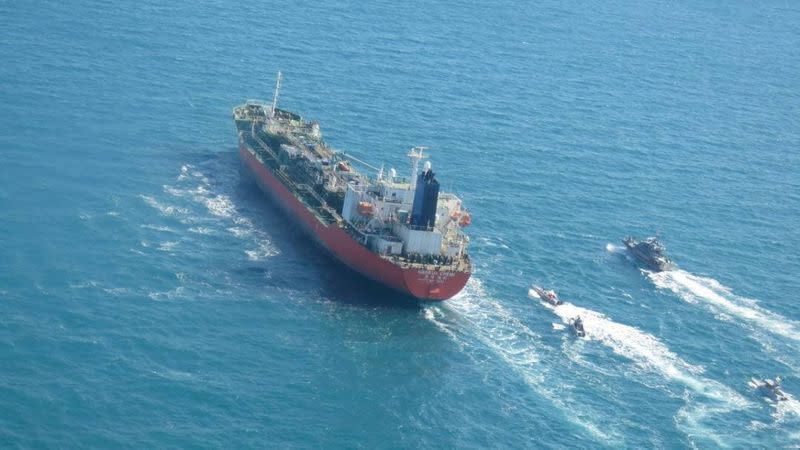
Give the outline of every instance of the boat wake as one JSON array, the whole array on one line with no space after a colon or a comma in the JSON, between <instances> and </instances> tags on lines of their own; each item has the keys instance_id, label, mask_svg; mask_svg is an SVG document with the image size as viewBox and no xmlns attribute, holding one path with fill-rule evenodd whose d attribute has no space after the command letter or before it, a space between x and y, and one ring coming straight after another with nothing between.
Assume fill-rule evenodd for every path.
<instances>
[{"instance_id":1,"label":"boat wake","mask_svg":"<svg viewBox=\"0 0 800 450\"><path fill-rule=\"evenodd\" d=\"M566 419L588 431L595 438L605 443L619 442L619 433L615 430L609 430L609 425L600 426L593 420L597 417L603 417L603 413L564 396L566 388L547 381L547 366L541 362L541 354L545 350L541 343L541 337L523 323L518 318L485 292L480 281L473 276L463 291L440 306L433 306L426 309L425 318L450 337L464 350L468 350L473 336L507 365L538 395L546 399L563 413Z\"/></svg>"},{"instance_id":2,"label":"boat wake","mask_svg":"<svg viewBox=\"0 0 800 450\"><path fill-rule=\"evenodd\" d=\"M800 401L791 395L789 394L785 394L787 398L786 400L779 402L773 404L775 410L772 415L776 423L781 423L791 419L800 419Z\"/></svg>"},{"instance_id":3,"label":"boat wake","mask_svg":"<svg viewBox=\"0 0 800 450\"><path fill-rule=\"evenodd\" d=\"M597 341L609 347L614 353L629 359L642 368L656 372L667 378L681 383L695 392L718 400L727 401L734 392L730 389L712 380L698 376L705 371L702 367L687 363L655 337L634 327L615 322L600 313L565 302L561 305L553 307L548 305L564 324L568 324L570 319L578 316L582 318L587 339Z\"/></svg>"},{"instance_id":4,"label":"boat wake","mask_svg":"<svg viewBox=\"0 0 800 450\"><path fill-rule=\"evenodd\" d=\"M759 391L760 387L754 379L748 382L748 386L756 392L756 394L762 396L767 403L773 407L774 411L772 415L776 423L781 423L789 418L800 418L800 402L790 394L782 390L782 394L785 398L781 401L777 401Z\"/></svg>"},{"instance_id":5,"label":"boat wake","mask_svg":"<svg viewBox=\"0 0 800 450\"><path fill-rule=\"evenodd\" d=\"M195 170L191 165L184 165L181 169L181 173L178 177L178 181L182 184L188 184L198 180L201 183L192 188L178 187L167 185L163 186L164 191L176 198L188 197L205 206L208 211L213 215L224 218L229 218L236 214L236 208L228 195L215 193L211 189L211 182L202 172Z\"/></svg>"},{"instance_id":6,"label":"boat wake","mask_svg":"<svg viewBox=\"0 0 800 450\"><path fill-rule=\"evenodd\" d=\"M765 331L796 341L800 341L800 323L788 319L776 313L767 310L759 306L756 301L738 296L732 293L730 289L724 286L714 279L694 275L683 270L673 270L647 274L657 287L672 291L685 301L692 303L703 303L709 306L715 313L722 313L742 320Z\"/></svg>"},{"instance_id":7,"label":"boat wake","mask_svg":"<svg viewBox=\"0 0 800 450\"><path fill-rule=\"evenodd\" d=\"M164 215L183 215L181 222L192 226L187 230L193 234L210 235L214 230L207 225L216 221L222 221L219 231L225 230L235 237L252 244L253 248L244 249L244 253L249 261L262 261L279 253L272 244L269 236L253 224L251 220L240 213L230 196L223 193L219 193L211 180L195 167L187 164L182 166L180 173L177 178L177 185L163 185L163 191L178 200L186 199L203 206L212 217L189 217L190 211L189 207L167 205L149 196L141 196L147 204L157 209Z\"/></svg>"},{"instance_id":8,"label":"boat wake","mask_svg":"<svg viewBox=\"0 0 800 450\"><path fill-rule=\"evenodd\" d=\"M167 260L161 259L166 268L175 272L176 281L164 279L160 286L148 286L144 291L149 299L170 301L207 295L217 295L225 290L208 283L209 273L188 277L179 270L183 264L181 259L196 252L199 246L214 251L239 252L243 261L264 261L279 253L273 245L269 236L248 215L241 212L232 197L238 178L236 171L225 164L213 173L221 173L221 181L217 181L192 165L182 165L174 183L162 186L163 195L139 195L141 200L156 211L160 218L138 225L143 235L139 240L140 248L130 250L146 258L158 253L169 256ZM214 273L213 278L218 278L218 274Z\"/></svg>"},{"instance_id":9,"label":"boat wake","mask_svg":"<svg viewBox=\"0 0 800 450\"><path fill-rule=\"evenodd\" d=\"M565 302L560 305L555 306L542 302L545 307L553 311L566 326L573 318L581 316L585 333L585 339L599 342L606 346L616 354L630 360L642 370L659 375L668 381L679 383L689 389L693 395L683 395L687 405L678 413L679 422L687 427L687 435L700 433L714 440L718 445L723 445L722 438L714 433L713 427L702 425L703 420L709 416L727 413L746 408L751 404L733 389L719 382L703 376L704 368L685 361L654 336L631 326L617 323L600 313ZM695 396L704 398L712 402L698 403L691 401ZM540 299L532 289L528 295L534 299Z\"/></svg>"},{"instance_id":10,"label":"boat wake","mask_svg":"<svg viewBox=\"0 0 800 450\"><path fill-rule=\"evenodd\" d=\"M141 195L139 197L147 204L153 208L158 210L163 215L167 216L171 216L180 214L183 215L188 214L188 209L182 208L176 206L163 204L151 196Z\"/></svg>"}]
</instances>

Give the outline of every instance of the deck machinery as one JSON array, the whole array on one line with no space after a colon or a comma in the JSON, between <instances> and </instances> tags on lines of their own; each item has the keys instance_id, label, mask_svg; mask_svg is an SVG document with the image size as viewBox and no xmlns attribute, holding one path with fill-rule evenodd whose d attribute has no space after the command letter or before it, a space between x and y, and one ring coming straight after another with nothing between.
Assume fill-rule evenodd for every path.
<instances>
[{"instance_id":1,"label":"deck machinery","mask_svg":"<svg viewBox=\"0 0 800 450\"><path fill-rule=\"evenodd\" d=\"M471 266L468 251L469 239L463 229L471 224L471 217L457 196L442 191L423 147L414 147L407 155L410 159L410 177L399 176L396 170L375 167L347 153L336 151L324 142L318 122L304 120L295 113L277 108L281 77L279 73L272 104L250 100L232 110L239 139L239 152L245 171L318 243L340 261L368 278L419 299L444 300L459 292L470 278Z\"/></svg>"}]
</instances>

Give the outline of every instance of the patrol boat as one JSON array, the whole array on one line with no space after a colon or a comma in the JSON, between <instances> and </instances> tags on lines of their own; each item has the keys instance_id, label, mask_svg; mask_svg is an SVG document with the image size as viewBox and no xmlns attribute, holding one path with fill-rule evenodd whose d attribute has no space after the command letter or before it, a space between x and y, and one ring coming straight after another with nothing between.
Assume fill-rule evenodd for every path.
<instances>
[{"instance_id":1,"label":"patrol boat","mask_svg":"<svg viewBox=\"0 0 800 450\"><path fill-rule=\"evenodd\" d=\"M546 290L541 287L536 285L532 285L531 288L538 296L541 300L546 302L553 306L557 306L563 303L558 297L554 290Z\"/></svg>"},{"instance_id":2,"label":"patrol boat","mask_svg":"<svg viewBox=\"0 0 800 450\"><path fill-rule=\"evenodd\" d=\"M650 269L658 272L675 269L676 265L665 256L665 248L657 237L649 237L641 241L632 237L628 237L623 240L623 243L632 256L644 264Z\"/></svg>"},{"instance_id":3,"label":"patrol boat","mask_svg":"<svg viewBox=\"0 0 800 450\"><path fill-rule=\"evenodd\" d=\"M761 393L765 395L773 401L776 402L784 401L788 400L788 396L782 391L780 383L782 381L780 377L776 377L774 380L770 379L759 380L752 378L748 385L756 389Z\"/></svg>"},{"instance_id":4,"label":"patrol boat","mask_svg":"<svg viewBox=\"0 0 800 450\"><path fill-rule=\"evenodd\" d=\"M577 315L577 317L570 319L568 323L571 328L575 334L579 337L585 337L586 335L584 326L581 317Z\"/></svg>"}]
</instances>

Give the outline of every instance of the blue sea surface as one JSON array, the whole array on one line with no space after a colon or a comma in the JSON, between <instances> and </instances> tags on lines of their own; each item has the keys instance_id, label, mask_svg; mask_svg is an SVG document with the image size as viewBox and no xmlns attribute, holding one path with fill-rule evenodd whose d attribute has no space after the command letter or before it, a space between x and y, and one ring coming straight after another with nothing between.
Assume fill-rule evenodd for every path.
<instances>
[{"instance_id":1,"label":"blue sea surface","mask_svg":"<svg viewBox=\"0 0 800 450\"><path fill-rule=\"evenodd\" d=\"M492 2L238 2L0 1L0 447L228 447L417 448L622 447L635 448L800 446L800 4L794 1ZM279 105L319 121L330 145L406 174L408 148L426 144L444 189L459 194L472 214L471 247L475 273L463 292L445 303L419 304L374 286L331 261L239 172L231 108L247 98L270 98L276 71L285 74ZM642 269L621 250L621 237L659 234L680 269L656 274ZM749 379L782 376L789 401L773 404L748 385ZM527 294L531 282L555 288L567 304L551 309ZM563 327L576 314L585 319L587 337L578 340Z\"/></svg>"}]
</instances>

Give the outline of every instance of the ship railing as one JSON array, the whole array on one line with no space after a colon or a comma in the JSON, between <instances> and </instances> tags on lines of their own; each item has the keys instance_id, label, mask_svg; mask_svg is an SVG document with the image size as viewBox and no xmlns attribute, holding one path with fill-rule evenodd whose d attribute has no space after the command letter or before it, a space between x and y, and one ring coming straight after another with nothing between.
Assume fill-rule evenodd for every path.
<instances>
[{"instance_id":1,"label":"ship railing","mask_svg":"<svg viewBox=\"0 0 800 450\"><path fill-rule=\"evenodd\" d=\"M338 222L339 220L339 216L337 212L327 204L327 202L312 188L306 184L294 184L302 193L310 196L320 204L311 207L321 213L324 213L329 223Z\"/></svg>"},{"instance_id":2,"label":"ship railing","mask_svg":"<svg viewBox=\"0 0 800 450\"><path fill-rule=\"evenodd\" d=\"M257 134L253 134L252 136L255 141L274 159L278 159L276 154L273 151Z\"/></svg>"},{"instance_id":3,"label":"ship railing","mask_svg":"<svg viewBox=\"0 0 800 450\"><path fill-rule=\"evenodd\" d=\"M305 184L297 184L297 187L310 195L321 204L326 204L325 200L315 191L309 185Z\"/></svg>"},{"instance_id":4,"label":"ship railing","mask_svg":"<svg viewBox=\"0 0 800 450\"><path fill-rule=\"evenodd\" d=\"M469 260L464 257L455 257L452 262L445 264L436 264L424 262L415 262L408 260L405 256L389 255L380 255L383 257L396 263L402 267L405 268L421 269L433 271L466 271L469 267Z\"/></svg>"},{"instance_id":5,"label":"ship railing","mask_svg":"<svg viewBox=\"0 0 800 450\"><path fill-rule=\"evenodd\" d=\"M439 200L443 201L458 200L460 199L456 196L457 195L451 193L443 192L444 193L439 193Z\"/></svg>"},{"instance_id":6,"label":"ship railing","mask_svg":"<svg viewBox=\"0 0 800 450\"><path fill-rule=\"evenodd\" d=\"M408 224L407 227L412 230L419 231L434 231L434 227L429 226L425 226L413 225Z\"/></svg>"},{"instance_id":7,"label":"ship railing","mask_svg":"<svg viewBox=\"0 0 800 450\"><path fill-rule=\"evenodd\" d=\"M460 230L456 230L450 229L444 234L443 241L449 243L457 244L461 244L467 242L468 240L467 234Z\"/></svg>"}]
</instances>

